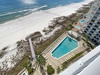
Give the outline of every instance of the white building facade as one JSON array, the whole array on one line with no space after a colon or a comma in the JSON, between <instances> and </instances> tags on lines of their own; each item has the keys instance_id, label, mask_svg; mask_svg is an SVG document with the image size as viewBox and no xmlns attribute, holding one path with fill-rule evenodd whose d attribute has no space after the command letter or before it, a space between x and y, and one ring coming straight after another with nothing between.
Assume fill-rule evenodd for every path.
<instances>
[{"instance_id":1,"label":"white building facade","mask_svg":"<svg viewBox=\"0 0 100 75\"><path fill-rule=\"evenodd\" d=\"M95 45L100 45L100 0L95 0L95 2L94 3L90 9L91 10L88 12L86 17L86 21L84 25L85 27L83 29L84 32L90 39Z\"/></svg>"}]
</instances>

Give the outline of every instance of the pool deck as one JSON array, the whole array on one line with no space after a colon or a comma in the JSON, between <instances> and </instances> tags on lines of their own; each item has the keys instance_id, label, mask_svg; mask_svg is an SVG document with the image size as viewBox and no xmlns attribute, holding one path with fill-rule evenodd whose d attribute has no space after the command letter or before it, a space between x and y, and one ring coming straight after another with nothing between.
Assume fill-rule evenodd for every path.
<instances>
[{"instance_id":1,"label":"pool deck","mask_svg":"<svg viewBox=\"0 0 100 75\"><path fill-rule=\"evenodd\" d=\"M69 36L67 32L64 33L57 39L48 47L42 52L42 54L45 58L46 60L46 64L44 68L46 74L44 75L48 75L46 72L47 68L45 67L48 65L52 65L52 66L55 70L55 72L59 65L59 67L60 67L62 63L66 61L78 53L86 49L88 47L86 46L84 47L83 45L84 41L83 40L79 41L78 42L79 47L76 49L70 52L59 59L54 58L51 54L52 51L62 42L65 37L66 39L66 36ZM37 68L33 75L42 75L40 71L40 68ZM58 75L56 71L53 75Z\"/></svg>"},{"instance_id":2,"label":"pool deck","mask_svg":"<svg viewBox=\"0 0 100 75\"><path fill-rule=\"evenodd\" d=\"M68 32L65 33L58 38L57 40L52 43L52 45L50 45L45 51L44 49L43 55L47 60L47 64L52 65L53 68L57 69L59 65L60 67L61 65L61 64L69 59L78 53L86 49L88 47L83 47L83 45L84 41L80 40L82 41L78 41L78 45L79 45L77 49L73 50L70 52L66 54L62 57L58 59L54 58L51 54L52 50L53 50L61 43L64 38L66 38L66 36L70 36L66 33ZM48 50L47 51L47 49L48 49ZM45 52L46 52L46 53L45 54Z\"/></svg>"}]
</instances>

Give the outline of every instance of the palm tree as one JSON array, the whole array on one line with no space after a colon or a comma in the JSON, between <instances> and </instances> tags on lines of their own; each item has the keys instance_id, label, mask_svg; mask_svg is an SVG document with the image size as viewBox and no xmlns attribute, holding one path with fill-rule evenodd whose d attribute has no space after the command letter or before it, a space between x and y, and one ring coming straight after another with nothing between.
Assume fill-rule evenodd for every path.
<instances>
[{"instance_id":1,"label":"palm tree","mask_svg":"<svg viewBox=\"0 0 100 75\"><path fill-rule=\"evenodd\" d=\"M46 59L40 54L36 59L36 68L39 68L40 66L40 71L41 71L43 75L45 75L44 72L43 66L44 67L46 63Z\"/></svg>"},{"instance_id":2,"label":"palm tree","mask_svg":"<svg viewBox=\"0 0 100 75\"><path fill-rule=\"evenodd\" d=\"M41 53L36 59L36 63L40 66L45 66L46 61L44 57L43 57Z\"/></svg>"}]
</instances>

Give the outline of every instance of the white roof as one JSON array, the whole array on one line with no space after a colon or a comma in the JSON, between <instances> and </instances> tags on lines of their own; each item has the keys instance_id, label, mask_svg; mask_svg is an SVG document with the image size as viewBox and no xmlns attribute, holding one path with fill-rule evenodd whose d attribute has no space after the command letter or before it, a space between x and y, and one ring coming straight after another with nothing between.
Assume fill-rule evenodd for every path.
<instances>
[{"instance_id":1,"label":"white roof","mask_svg":"<svg viewBox=\"0 0 100 75\"><path fill-rule=\"evenodd\" d=\"M73 36L78 37L78 34L75 32L71 30L67 32L71 35L75 35Z\"/></svg>"},{"instance_id":2,"label":"white roof","mask_svg":"<svg viewBox=\"0 0 100 75\"><path fill-rule=\"evenodd\" d=\"M100 68L100 65L99 67L100 61L100 46L97 47L90 52L86 55L74 63L62 72L58 75L100 75L100 70L99 72Z\"/></svg>"},{"instance_id":3,"label":"white roof","mask_svg":"<svg viewBox=\"0 0 100 75\"><path fill-rule=\"evenodd\" d=\"M92 62L91 62L89 66L88 66L80 73L77 75L100 75L100 56L98 57Z\"/></svg>"}]
</instances>

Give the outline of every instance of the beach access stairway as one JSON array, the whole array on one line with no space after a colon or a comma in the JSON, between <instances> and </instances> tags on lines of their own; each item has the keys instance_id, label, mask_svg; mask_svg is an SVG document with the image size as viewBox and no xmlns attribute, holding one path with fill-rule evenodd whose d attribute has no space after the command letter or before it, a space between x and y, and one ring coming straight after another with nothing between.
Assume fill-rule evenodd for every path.
<instances>
[{"instance_id":1,"label":"beach access stairway","mask_svg":"<svg viewBox=\"0 0 100 75\"><path fill-rule=\"evenodd\" d=\"M29 43L30 47L33 60L36 60L36 56L35 53L32 42L31 38L29 38Z\"/></svg>"}]
</instances>

